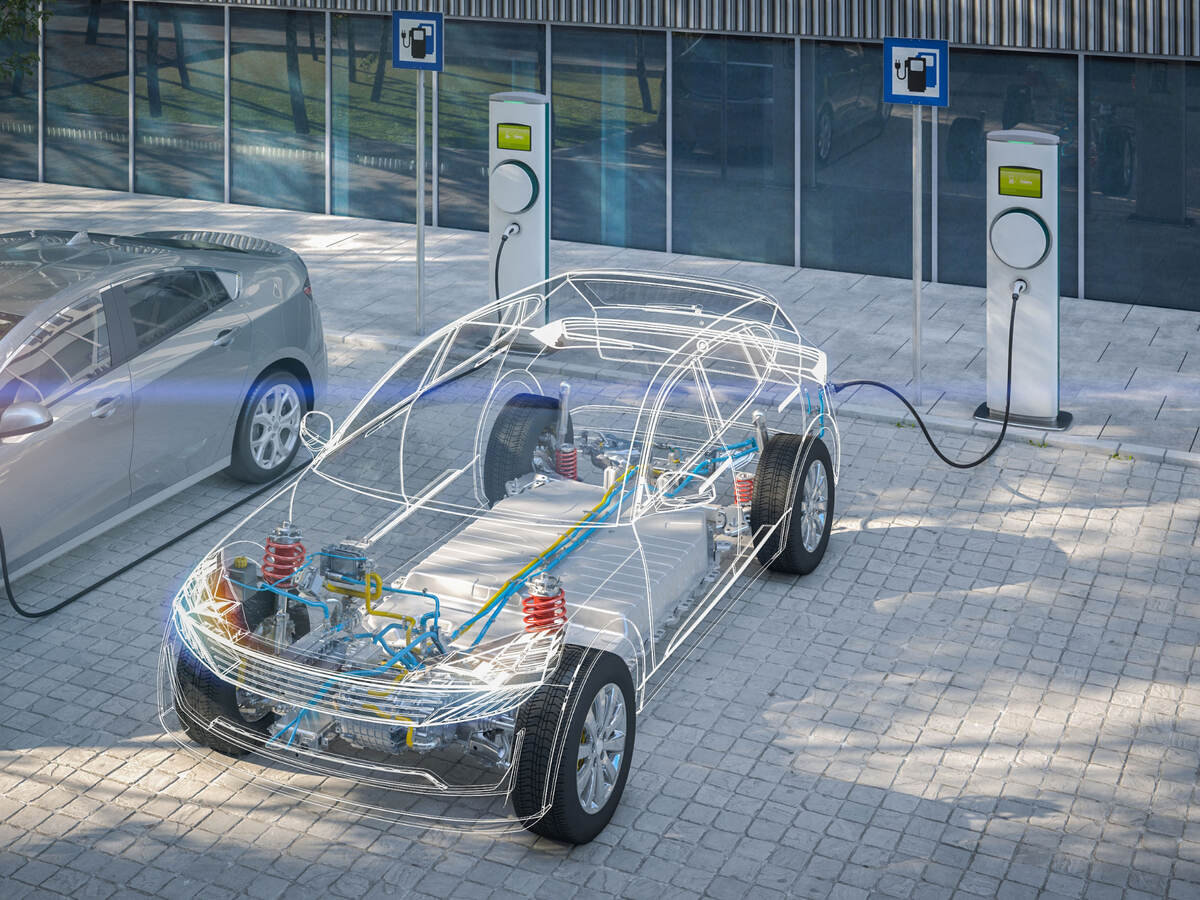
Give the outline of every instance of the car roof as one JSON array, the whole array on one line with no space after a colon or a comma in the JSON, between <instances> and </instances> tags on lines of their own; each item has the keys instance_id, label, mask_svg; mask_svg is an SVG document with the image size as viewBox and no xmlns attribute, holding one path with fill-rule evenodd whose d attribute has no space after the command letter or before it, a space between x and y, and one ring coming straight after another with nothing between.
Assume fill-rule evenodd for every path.
<instances>
[{"instance_id":1,"label":"car roof","mask_svg":"<svg viewBox=\"0 0 1200 900\"><path fill-rule=\"evenodd\" d=\"M180 253L204 251L250 255L278 255L283 249L255 239L241 239L245 243L264 246L238 246L237 236L196 232L157 232L131 236L64 230L33 229L0 234L0 312L22 318L38 313L43 303L48 305L63 291L81 283L112 277L131 264L142 262L149 256L177 257Z\"/></svg>"}]
</instances>

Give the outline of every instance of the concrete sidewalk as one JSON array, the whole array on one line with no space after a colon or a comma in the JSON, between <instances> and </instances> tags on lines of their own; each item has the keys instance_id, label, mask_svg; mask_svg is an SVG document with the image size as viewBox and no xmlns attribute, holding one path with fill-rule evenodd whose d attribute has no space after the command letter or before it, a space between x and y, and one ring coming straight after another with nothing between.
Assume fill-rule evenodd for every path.
<instances>
[{"instance_id":1,"label":"concrete sidewalk","mask_svg":"<svg viewBox=\"0 0 1200 900\"><path fill-rule=\"evenodd\" d=\"M40 227L79 228L124 233L175 227L239 231L281 242L303 254L331 338L360 346L390 349L414 344L415 226L395 223L0 179L0 230ZM1023 430L1018 435L1033 442L1200 466L1200 313L1064 298L1061 311L1062 406L1075 415L1075 425L1064 436ZM556 241L552 243L551 273L587 268L653 269L726 278L750 284L774 294L808 339L828 354L832 379L874 378L911 393L911 283L907 280ZM954 285L932 283L925 288L923 355L924 411L931 424L957 431L994 432L995 426L972 422L971 415L985 394L984 290ZM488 299L485 233L431 228L427 233L426 332L483 304ZM880 391L863 387L838 397L845 410L889 422L904 419L904 410Z\"/></svg>"}]
</instances>

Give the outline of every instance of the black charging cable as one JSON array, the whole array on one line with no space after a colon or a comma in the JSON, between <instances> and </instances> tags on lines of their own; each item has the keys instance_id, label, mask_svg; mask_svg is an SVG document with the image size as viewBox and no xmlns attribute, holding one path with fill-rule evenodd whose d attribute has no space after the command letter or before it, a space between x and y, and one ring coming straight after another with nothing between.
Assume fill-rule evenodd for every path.
<instances>
[{"instance_id":1,"label":"black charging cable","mask_svg":"<svg viewBox=\"0 0 1200 900\"><path fill-rule=\"evenodd\" d=\"M1008 338L1008 355L1005 406L1001 430L994 444L980 458L967 462L962 462L950 459L937 447L919 413L907 399L894 388L881 382L870 380L856 380L839 383L830 382L828 386L833 394L854 386L871 386L879 388L893 395L905 406L914 418L933 452L946 464L957 469L968 469L978 466L990 458L1000 446L1004 439L1010 418L1013 360L1013 337L1018 297L1029 287L1023 279L1019 279L1013 285L1012 302Z\"/></svg>"},{"instance_id":2,"label":"black charging cable","mask_svg":"<svg viewBox=\"0 0 1200 900\"><path fill-rule=\"evenodd\" d=\"M500 266L503 250L506 242L512 237L520 233L520 225L515 222L509 224L501 234L499 244L497 250L494 274L494 278L495 300L501 299L499 282L500 278ZM497 318L500 322L502 318L500 310L497 310Z\"/></svg>"},{"instance_id":3,"label":"black charging cable","mask_svg":"<svg viewBox=\"0 0 1200 900\"><path fill-rule=\"evenodd\" d=\"M0 572L9 604L18 615L31 619L43 618L61 610L150 559L226 515L274 488L282 482L304 470L312 463L312 458L286 472L183 532L145 553L134 560L47 609L36 611L25 610L15 598L10 579L3 531L0 527Z\"/></svg>"}]
</instances>

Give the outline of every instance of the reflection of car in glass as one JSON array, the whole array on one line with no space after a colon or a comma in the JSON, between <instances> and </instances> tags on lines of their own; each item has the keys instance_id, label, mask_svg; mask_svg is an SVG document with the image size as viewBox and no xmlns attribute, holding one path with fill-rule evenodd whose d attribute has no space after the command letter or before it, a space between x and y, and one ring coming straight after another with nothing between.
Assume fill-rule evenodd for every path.
<instances>
[{"instance_id":1,"label":"reflection of car in glass","mask_svg":"<svg viewBox=\"0 0 1200 900\"><path fill-rule=\"evenodd\" d=\"M324 383L326 365L322 329L303 262L290 250L258 239L207 232L161 232L128 237L60 231L24 231L0 235L0 522L13 578L207 476L224 468L245 481L265 481L283 472L297 451L300 418Z\"/></svg>"},{"instance_id":2,"label":"reflection of car in glass","mask_svg":"<svg viewBox=\"0 0 1200 900\"><path fill-rule=\"evenodd\" d=\"M982 109L975 115L956 115L950 123L947 133L946 161L948 177L958 180L972 180L981 177L986 160L985 131L988 127L1011 128L1031 128L1058 135L1060 142L1060 166L1063 184L1073 184L1077 179L1080 146L1074 81L1050 78L1040 69L1030 66L1022 81L1006 84L998 126L988 126L988 110ZM1094 190L1117 196L1127 195L1133 186L1135 159L1134 133L1132 127L1117 116L1112 104L1100 104L1087 118L1086 159L1090 184Z\"/></svg>"},{"instance_id":3,"label":"reflection of car in glass","mask_svg":"<svg viewBox=\"0 0 1200 900\"><path fill-rule=\"evenodd\" d=\"M434 333L393 367L322 446L313 466L206 554L175 598L162 672L163 696L192 740L232 756L255 750L276 762L253 775L292 789L295 769L352 781L321 798L379 811L381 791L403 808L386 808L402 822L494 829L526 827L557 840L586 843L606 825L622 794L647 681L667 660L689 653L699 624L723 598L740 596L765 569L806 575L825 555L832 519L839 442L825 394L826 357L806 344L772 298L751 289L714 281L625 273L577 273L488 306Z\"/></svg>"},{"instance_id":4,"label":"reflection of car in glass","mask_svg":"<svg viewBox=\"0 0 1200 900\"><path fill-rule=\"evenodd\" d=\"M857 43L821 43L816 48L815 74L819 85L813 129L813 145L815 158L819 165L829 162L837 152L843 153L877 137L888 121L892 105L883 102L883 89L880 75L881 55L876 48L869 48Z\"/></svg>"}]
</instances>

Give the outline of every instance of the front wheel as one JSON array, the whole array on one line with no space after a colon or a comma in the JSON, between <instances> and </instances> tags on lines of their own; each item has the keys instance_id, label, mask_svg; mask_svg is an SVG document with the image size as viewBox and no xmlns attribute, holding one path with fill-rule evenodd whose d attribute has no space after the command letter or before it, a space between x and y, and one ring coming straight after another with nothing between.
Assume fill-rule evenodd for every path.
<instances>
[{"instance_id":1,"label":"front wheel","mask_svg":"<svg viewBox=\"0 0 1200 900\"><path fill-rule=\"evenodd\" d=\"M568 645L554 676L519 711L516 730L524 732L512 796L514 810L530 831L563 843L584 844L595 838L612 818L626 784L635 737L635 695L629 667L615 654Z\"/></svg>"},{"instance_id":2,"label":"front wheel","mask_svg":"<svg viewBox=\"0 0 1200 900\"><path fill-rule=\"evenodd\" d=\"M252 483L266 482L282 474L294 459L299 446L300 423L306 409L305 391L297 378L285 371L275 369L263 376L253 387L246 399L236 427L229 471L235 478Z\"/></svg>"},{"instance_id":3,"label":"front wheel","mask_svg":"<svg viewBox=\"0 0 1200 900\"><path fill-rule=\"evenodd\" d=\"M806 575L814 570L825 554L830 537L835 495L831 459L827 446L818 438L778 432L770 438L762 454L755 474L750 513L751 530L756 537L762 531L779 524L757 551L758 562L772 570L791 574Z\"/></svg>"}]
</instances>

